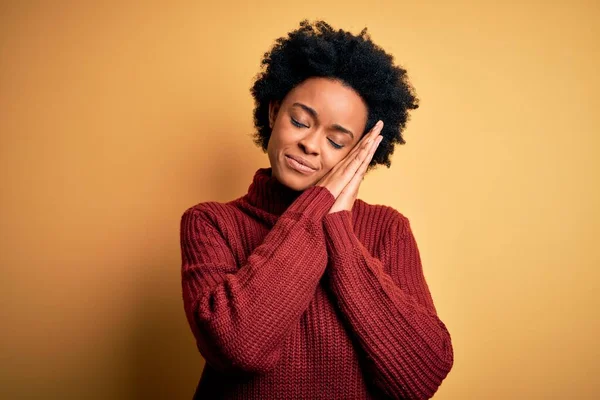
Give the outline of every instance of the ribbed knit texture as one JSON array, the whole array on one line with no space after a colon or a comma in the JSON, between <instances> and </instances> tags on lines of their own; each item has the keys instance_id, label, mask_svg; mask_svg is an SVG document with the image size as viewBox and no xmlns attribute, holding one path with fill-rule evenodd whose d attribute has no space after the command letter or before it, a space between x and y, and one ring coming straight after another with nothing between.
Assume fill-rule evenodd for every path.
<instances>
[{"instance_id":1,"label":"ribbed knit texture","mask_svg":"<svg viewBox=\"0 0 600 400\"><path fill-rule=\"evenodd\" d=\"M423 273L418 249L407 218L391 207L355 200L353 209L327 214L336 200L328 189L316 185L300 192L282 185L271 174L271 168L260 168L256 172L246 195L226 203L203 202L186 210L181 219L182 283L184 309L199 350L206 362L194 399L427 399L432 397L453 366L453 351L450 334L438 316Z\"/></svg>"}]
</instances>

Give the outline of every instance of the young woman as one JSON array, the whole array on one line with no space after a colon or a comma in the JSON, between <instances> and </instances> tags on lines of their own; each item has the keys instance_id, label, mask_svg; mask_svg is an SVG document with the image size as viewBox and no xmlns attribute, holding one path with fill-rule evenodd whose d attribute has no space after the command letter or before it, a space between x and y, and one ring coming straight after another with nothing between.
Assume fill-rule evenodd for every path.
<instances>
[{"instance_id":1,"label":"young woman","mask_svg":"<svg viewBox=\"0 0 600 400\"><path fill-rule=\"evenodd\" d=\"M401 134L408 119L408 111L419 106L404 69L393 65L393 57L374 44L364 29L358 36L333 28L323 21L310 22L303 20L298 29L279 39L263 60L264 70L259 74L251 90L255 100L255 142L269 155L270 167L257 169L246 195L226 203L204 202L187 209L181 218L182 286L185 312L199 350L206 362L194 399L424 399L432 397L453 366L453 351L450 334L438 316L422 270L418 248L407 217L390 206L369 204L357 198L359 186L369 168L379 164L390 166L389 156L397 144L405 144Z\"/></svg>"}]
</instances>

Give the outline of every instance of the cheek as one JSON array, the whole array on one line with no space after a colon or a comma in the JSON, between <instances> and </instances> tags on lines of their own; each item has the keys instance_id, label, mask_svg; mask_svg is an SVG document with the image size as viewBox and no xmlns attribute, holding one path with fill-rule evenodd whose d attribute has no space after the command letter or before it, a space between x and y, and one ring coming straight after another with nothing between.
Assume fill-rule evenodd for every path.
<instances>
[{"instance_id":1,"label":"cheek","mask_svg":"<svg viewBox=\"0 0 600 400\"><path fill-rule=\"evenodd\" d=\"M284 128L280 128L276 126L274 130L272 131L270 141L273 147L276 151L288 149L292 147L297 146L297 142L299 138L296 133L292 130Z\"/></svg>"},{"instance_id":2,"label":"cheek","mask_svg":"<svg viewBox=\"0 0 600 400\"><path fill-rule=\"evenodd\" d=\"M273 129L269 138L268 147L269 150L274 150L280 146L280 141L281 143L279 129L278 131L276 127L275 129Z\"/></svg>"},{"instance_id":3,"label":"cheek","mask_svg":"<svg viewBox=\"0 0 600 400\"><path fill-rule=\"evenodd\" d=\"M323 154L322 161L326 171L332 170L331 169L342 161L343 161L347 154L347 152L335 151L334 152L330 152L327 154Z\"/></svg>"}]
</instances>

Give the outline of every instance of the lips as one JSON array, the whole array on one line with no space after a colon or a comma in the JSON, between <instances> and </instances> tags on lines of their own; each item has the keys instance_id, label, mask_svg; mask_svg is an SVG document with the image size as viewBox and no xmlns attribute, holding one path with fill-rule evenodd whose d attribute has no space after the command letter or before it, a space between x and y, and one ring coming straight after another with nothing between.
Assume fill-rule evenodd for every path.
<instances>
[{"instance_id":1,"label":"lips","mask_svg":"<svg viewBox=\"0 0 600 400\"><path fill-rule=\"evenodd\" d=\"M318 169L312 164L305 159L301 157L293 155L287 154L286 155L286 156L293 159L299 163L308 167L314 170Z\"/></svg>"}]
</instances>

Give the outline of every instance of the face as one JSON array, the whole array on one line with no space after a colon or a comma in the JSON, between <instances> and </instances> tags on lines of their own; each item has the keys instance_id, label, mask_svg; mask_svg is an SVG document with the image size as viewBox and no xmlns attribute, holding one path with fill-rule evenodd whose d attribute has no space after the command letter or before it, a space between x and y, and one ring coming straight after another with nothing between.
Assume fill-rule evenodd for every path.
<instances>
[{"instance_id":1,"label":"face","mask_svg":"<svg viewBox=\"0 0 600 400\"><path fill-rule=\"evenodd\" d=\"M271 102L269 110L269 118L272 130L267 150L273 176L280 182L292 189L302 191L316 183L349 153L352 148L359 142L365 130L368 113L367 106L357 92L338 81L320 77L314 77L306 80L290 91L281 103ZM313 168L306 169L300 166L292 159L297 159Z\"/></svg>"}]
</instances>

